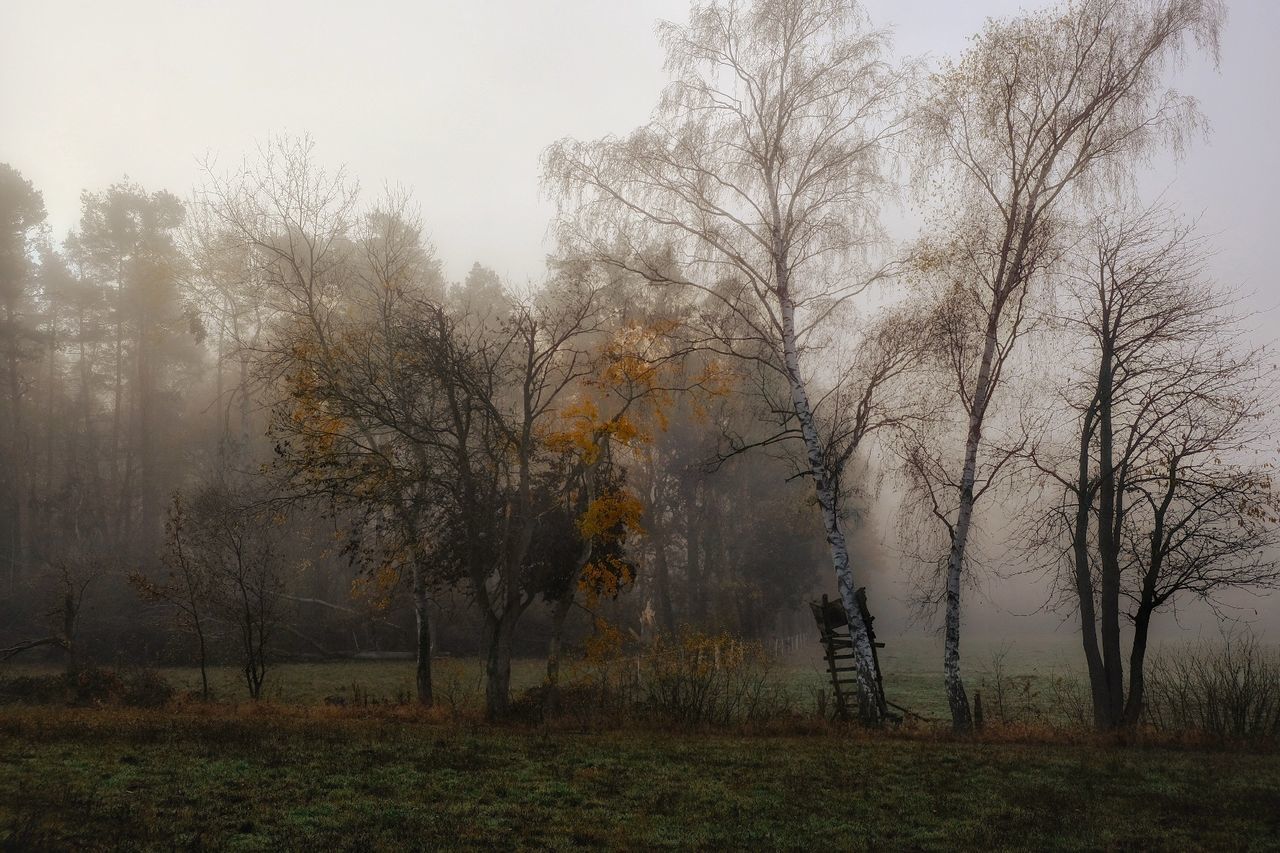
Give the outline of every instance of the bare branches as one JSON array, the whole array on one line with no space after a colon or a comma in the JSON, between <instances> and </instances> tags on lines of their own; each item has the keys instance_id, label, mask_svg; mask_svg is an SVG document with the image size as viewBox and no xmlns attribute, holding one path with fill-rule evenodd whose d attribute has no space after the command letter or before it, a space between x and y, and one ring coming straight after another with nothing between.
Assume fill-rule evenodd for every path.
<instances>
[{"instance_id":1,"label":"bare branches","mask_svg":"<svg viewBox=\"0 0 1280 853\"><path fill-rule=\"evenodd\" d=\"M1053 450L1033 453L1033 463L1060 491L1044 522L1041 545L1057 550L1053 530L1069 543L1070 587L1081 615L1098 725L1109 727L1137 720L1143 702L1143 663L1152 615L1187 594L1211 599L1228 588L1273 586L1280 582L1280 566L1270 554L1280 537L1273 471L1252 459L1252 452L1269 432L1266 420L1275 406L1275 384L1263 370L1259 352L1239 345L1242 318L1234 313L1231 298L1203 276L1208 247L1193 226L1164 207L1123 204L1090 220L1072 258L1067 281L1071 296L1060 320L1065 333L1085 346L1065 396L1068 417L1050 431L1066 430L1076 458L1054 460ZM1127 694L1122 674L1120 619L1124 616L1134 625Z\"/></svg>"},{"instance_id":2,"label":"bare branches","mask_svg":"<svg viewBox=\"0 0 1280 853\"><path fill-rule=\"evenodd\" d=\"M653 280L697 287L745 322L757 338L780 351L779 287L799 311L813 305L819 315L798 330L802 341L824 313L863 290L885 271L857 272L854 264L881 239L875 220L879 197L888 185L882 166L887 142L903 130L897 104L910 76L885 63L886 34L868 28L862 11L853 2L772 0L743 7L700 6L687 28L665 23L659 30L674 78L650 123L628 136L586 143L565 140L549 149L543 162L547 182L562 198L560 234L572 252L647 273ZM740 301L741 291L718 287L724 279L736 279L752 295L750 311Z\"/></svg>"},{"instance_id":3,"label":"bare branches","mask_svg":"<svg viewBox=\"0 0 1280 853\"><path fill-rule=\"evenodd\" d=\"M864 269L865 257L883 241L878 222L879 198L889 185L885 164L890 142L905 126L899 104L911 74L886 62L888 36L871 28L854 0L758 0L747 5L713 3L694 7L689 25L662 24L660 32L672 78L649 123L625 137L586 142L563 140L544 156L544 174L561 199L559 230L564 245L574 255L641 274L652 282L696 289L708 308L689 323L717 352L736 353L775 369L790 391L789 410L805 448L806 472L814 481L842 595L851 618L867 719L878 721L886 710L874 678L866 626L860 625L838 505L841 473L863 436L882 425L870 415L872 399L895 369L873 370L849 423L830 447L824 447L802 365L826 321L849 300L889 274L891 265Z\"/></svg>"}]
</instances>

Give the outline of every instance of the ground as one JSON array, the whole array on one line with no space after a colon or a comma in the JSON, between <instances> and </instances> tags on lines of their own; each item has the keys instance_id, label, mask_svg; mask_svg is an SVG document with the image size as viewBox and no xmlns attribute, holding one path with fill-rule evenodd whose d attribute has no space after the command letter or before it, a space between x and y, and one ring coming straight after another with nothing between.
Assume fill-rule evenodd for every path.
<instances>
[{"instance_id":1,"label":"ground","mask_svg":"<svg viewBox=\"0 0 1280 853\"><path fill-rule=\"evenodd\" d=\"M473 714L481 689L477 661L444 659L435 668L439 707L427 714L408 702L414 673L410 661L280 665L269 675L264 703L248 703L234 667L214 668L211 681L220 702L210 706L188 701L161 710L0 705L0 849L386 849L447 847L793 849L1280 849L1280 760L1275 753L1110 744L1040 722L959 741L924 723L896 733L870 733L820 722L804 705L824 680L819 661L799 656L776 673L796 695L800 722L738 731L638 729L597 720L589 724L483 726ZM1004 659L1006 704L1044 707L1060 701L1062 683L1072 681L1065 651L1014 645ZM901 643L885 657L889 697L926 715L943 715L937 670L928 649ZM1004 646L985 649L988 665L973 664L970 681L989 707L996 702L993 656ZM539 683L541 662L518 661L513 679L516 690ZM196 670L174 668L163 673L183 690L199 686ZM9 675L42 667L8 668Z\"/></svg>"},{"instance_id":2,"label":"ground","mask_svg":"<svg viewBox=\"0 0 1280 853\"><path fill-rule=\"evenodd\" d=\"M1270 756L1081 745L983 743L830 733L798 737L648 732L594 733L464 727L395 716L354 716L348 711L130 711L99 709L17 709L0 709L0 835L8 849L69 848L363 849L465 847L564 848L583 844L616 848L953 849L1280 849L1280 761Z\"/></svg>"}]
</instances>

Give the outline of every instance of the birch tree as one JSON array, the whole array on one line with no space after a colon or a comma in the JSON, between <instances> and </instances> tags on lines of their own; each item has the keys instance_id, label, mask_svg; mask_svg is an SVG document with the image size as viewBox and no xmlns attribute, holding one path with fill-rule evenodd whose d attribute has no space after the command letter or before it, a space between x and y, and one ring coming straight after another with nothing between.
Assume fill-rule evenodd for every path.
<instances>
[{"instance_id":1,"label":"birch tree","mask_svg":"<svg viewBox=\"0 0 1280 853\"><path fill-rule=\"evenodd\" d=\"M1192 41L1215 59L1225 10L1218 0L1075 0L1047 10L988 23L963 55L934 74L915 114L921 196L934 201L932 251L927 272L944 280L946 296L960 309L946 316L961 325L952 337L965 345L953 350L957 395L963 406L966 426L960 466L952 499L943 507L950 541L945 569L945 686L955 728L969 729L971 714L960 670L961 582L984 459L983 430L1018 339L1024 331L1031 291L1048 273L1061 250L1062 223L1071 217L1071 201L1083 190L1101 191L1121 178L1135 162L1165 142L1176 146L1203 123L1194 100L1166 88L1165 77Z\"/></svg>"},{"instance_id":2,"label":"birch tree","mask_svg":"<svg viewBox=\"0 0 1280 853\"><path fill-rule=\"evenodd\" d=\"M672 79L648 123L624 137L587 142L565 140L548 149L544 171L562 199L562 234L575 253L636 272L655 284L697 289L732 326L708 327L705 344L717 351L762 362L785 379L821 512L841 597L849 614L864 719L875 724L883 715L868 632L854 600L857 585L838 511L837 487L824 464L824 440L815 417L811 389L815 333L838 307L866 289L882 272L863 267L862 258L879 243L878 203L889 182L885 168L889 142L903 126L896 104L909 77L887 63L888 36L871 27L861 7L851 0L757 0L749 3L717 2L694 6L688 25L662 23L658 29Z\"/></svg>"}]
</instances>

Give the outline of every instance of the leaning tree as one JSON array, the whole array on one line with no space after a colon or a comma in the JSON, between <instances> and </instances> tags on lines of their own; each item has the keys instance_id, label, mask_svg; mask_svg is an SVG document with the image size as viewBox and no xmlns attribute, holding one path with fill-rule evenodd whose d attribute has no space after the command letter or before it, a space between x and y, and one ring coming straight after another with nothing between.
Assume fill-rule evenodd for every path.
<instances>
[{"instance_id":1,"label":"leaning tree","mask_svg":"<svg viewBox=\"0 0 1280 853\"><path fill-rule=\"evenodd\" d=\"M855 0L756 0L750 3L716 2L695 6L689 24L662 23L660 33L672 79L649 122L626 136L589 142L564 140L545 154L546 179L562 193L562 234L572 252L640 274L654 284L695 289L708 305L704 342L717 351L765 365L785 382L820 507L840 593L849 615L864 719L876 723L884 715L869 635L854 600L856 583L838 507L837 483L815 413L811 387L818 333L834 312L884 274L862 263L880 239L877 206L888 183L885 165L888 146L904 125L897 106L909 76L886 62L887 34L872 28Z\"/></svg>"}]
</instances>

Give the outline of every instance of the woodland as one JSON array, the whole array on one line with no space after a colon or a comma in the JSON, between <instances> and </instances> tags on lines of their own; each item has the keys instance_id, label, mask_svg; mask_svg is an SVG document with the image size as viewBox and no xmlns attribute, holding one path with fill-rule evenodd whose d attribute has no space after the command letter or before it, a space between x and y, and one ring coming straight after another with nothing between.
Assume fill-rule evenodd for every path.
<instances>
[{"instance_id":1,"label":"woodland","mask_svg":"<svg viewBox=\"0 0 1280 853\"><path fill-rule=\"evenodd\" d=\"M1029 575L1075 637L1083 731L1135 733L1169 718L1194 666L1167 661L1155 668L1162 706L1152 709L1151 629L1183 604L1276 585L1278 514L1272 437L1276 397L1273 358L1237 288L1211 275L1214 241L1191 212L1137 190L1146 164L1201 143L1212 111L1173 87L1188 56L1216 61L1227 10L1218 0L1076 0L988 22L955 57L906 59L854 0L695 3L686 22L658 25L668 82L645 125L602 138L547 140L541 190L557 204L544 278L507 282L481 260L452 282L429 236L432 218L404 188L370 191L307 136L265 136L241 160L209 159L197 186L165 189L125 181L83 191L78 226L54 235L41 192L16 163L0 166L0 664L39 673L4 678L6 692L89 691L130 668L199 667L199 684L169 702L261 699L280 665L303 662L403 659L413 670L405 705L441 708L440 661L475 660L483 685L477 717L550 719L584 709L681 707L690 690L736 690L796 635L818 654L810 603L827 592L847 613L851 717L872 729L903 722L887 701L871 623L884 573L910 577L922 631L942 633L934 687L948 730L965 735L981 725L963 639L980 584ZM1280 664L1265 643L1236 638L1263 674L1247 732L1280 733ZM881 216L902 203L921 213L912 239L891 239ZM234 670L236 691L210 691L210 668ZM997 564L973 550L980 537L1014 555ZM513 687L512 669L533 660L537 684ZM1206 680L1233 678L1200 658Z\"/></svg>"}]
</instances>

